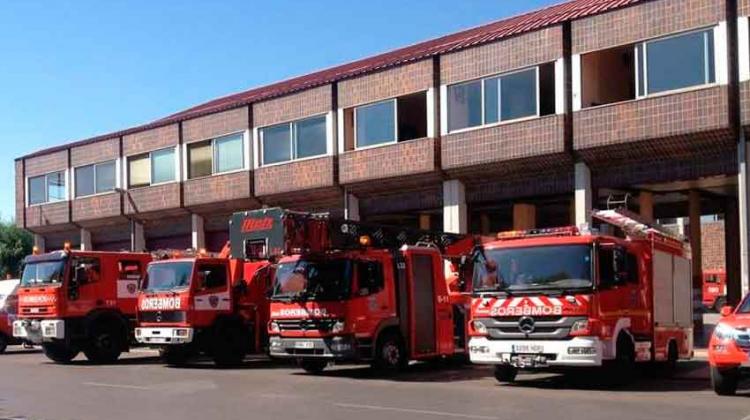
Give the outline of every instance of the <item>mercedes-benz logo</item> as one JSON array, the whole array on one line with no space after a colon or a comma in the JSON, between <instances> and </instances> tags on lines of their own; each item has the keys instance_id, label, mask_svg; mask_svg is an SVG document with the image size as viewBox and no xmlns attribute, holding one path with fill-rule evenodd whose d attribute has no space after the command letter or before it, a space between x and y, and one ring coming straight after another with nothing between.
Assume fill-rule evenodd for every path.
<instances>
[{"instance_id":1,"label":"mercedes-benz logo","mask_svg":"<svg viewBox=\"0 0 750 420\"><path fill-rule=\"evenodd\" d=\"M535 322L533 318L526 316L523 317L519 319L518 327L520 331L526 334L530 334L534 332L535 328Z\"/></svg>"},{"instance_id":2,"label":"mercedes-benz logo","mask_svg":"<svg viewBox=\"0 0 750 420\"><path fill-rule=\"evenodd\" d=\"M158 313L157 311L156 317L156 321L157 323L162 322L162 313L160 310Z\"/></svg>"}]
</instances>

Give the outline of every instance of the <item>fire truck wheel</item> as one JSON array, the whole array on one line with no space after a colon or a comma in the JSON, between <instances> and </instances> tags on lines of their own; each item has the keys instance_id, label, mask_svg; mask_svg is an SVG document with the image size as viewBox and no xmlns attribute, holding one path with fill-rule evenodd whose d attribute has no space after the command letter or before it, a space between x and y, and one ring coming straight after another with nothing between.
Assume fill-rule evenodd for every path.
<instances>
[{"instance_id":1,"label":"fire truck wheel","mask_svg":"<svg viewBox=\"0 0 750 420\"><path fill-rule=\"evenodd\" d=\"M717 395L727 396L734 395L738 386L739 374L737 368L723 369L713 366L711 366L710 374L712 387Z\"/></svg>"},{"instance_id":2,"label":"fire truck wheel","mask_svg":"<svg viewBox=\"0 0 750 420\"><path fill-rule=\"evenodd\" d=\"M84 349L84 353L87 359L92 362L98 364L114 363L119 357L123 349L122 336L120 329L112 322L98 324L93 326L89 341Z\"/></svg>"},{"instance_id":3,"label":"fire truck wheel","mask_svg":"<svg viewBox=\"0 0 750 420\"><path fill-rule=\"evenodd\" d=\"M629 336L624 333L620 333L617 340L616 347L616 355L614 360L612 373L609 377L614 384L627 384L633 379L635 371L635 351L634 346Z\"/></svg>"},{"instance_id":4,"label":"fire truck wheel","mask_svg":"<svg viewBox=\"0 0 750 420\"><path fill-rule=\"evenodd\" d=\"M494 375L497 381L503 383L510 383L514 382L516 377L518 373L518 369L512 366L508 365L496 365L495 368Z\"/></svg>"},{"instance_id":5,"label":"fire truck wheel","mask_svg":"<svg viewBox=\"0 0 750 420\"><path fill-rule=\"evenodd\" d=\"M667 359L665 369L666 367L666 374L669 376L673 376L677 368L677 364L679 357L679 353L678 349L677 344L674 340L670 340L668 347Z\"/></svg>"},{"instance_id":6,"label":"fire truck wheel","mask_svg":"<svg viewBox=\"0 0 750 420\"><path fill-rule=\"evenodd\" d=\"M77 349L69 347L62 343L51 342L49 343L43 343L42 346L45 355L51 360L57 363L68 363L74 359L78 355L79 351Z\"/></svg>"},{"instance_id":7,"label":"fire truck wheel","mask_svg":"<svg viewBox=\"0 0 750 420\"><path fill-rule=\"evenodd\" d=\"M373 365L377 370L394 372L408 366L408 359L405 353L403 342L399 334L392 332L384 334L378 341L375 357Z\"/></svg>"},{"instance_id":8,"label":"fire truck wheel","mask_svg":"<svg viewBox=\"0 0 750 420\"><path fill-rule=\"evenodd\" d=\"M300 367L306 372L310 374L318 374L322 373L327 366L329 362L318 360L300 360L299 363Z\"/></svg>"},{"instance_id":9,"label":"fire truck wheel","mask_svg":"<svg viewBox=\"0 0 750 420\"><path fill-rule=\"evenodd\" d=\"M231 322L227 322L216 326L214 330L214 336L212 342L212 352L214 361L217 366L227 367L241 364L244 359L250 339L249 334L246 334L241 326Z\"/></svg>"},{"instance_id":10,"label":"fire truck wheel","mask_svg":"<svg viewBox=\"0 0 750 420\"><path fill-rule=\"evenodd\" d=\"M178 345L176 346L169 346L162 348L159 352L161 357L166 364L174 366L180 366L185 364L189 358L190 354L190 348L185 345Z\"/></svg>"},{"instance_id":11,"label":"fire truck wheel","mask_svg":"<svg viewBox=\"0 0 750 420\"><path fill-rule=\"evenodd\" d=\"M0 354L4 353L6 350L8 343L8 339L4 334L0 334Z\"/></svg>"}]
</instances>

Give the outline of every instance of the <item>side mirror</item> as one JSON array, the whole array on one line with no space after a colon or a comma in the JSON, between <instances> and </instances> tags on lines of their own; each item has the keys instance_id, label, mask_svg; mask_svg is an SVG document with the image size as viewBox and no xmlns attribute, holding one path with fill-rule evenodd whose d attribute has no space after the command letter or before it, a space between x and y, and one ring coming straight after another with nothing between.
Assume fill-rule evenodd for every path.
<instances>
[{"instance_id":1,"label":"side mirror","mask_svg":"<svg viewBox=\"0 0 750 420\"><path fill-rule=\"evenodd\" d=\"M723 306L720 311L720 315L723 317L727 317L733 314L733 307L731 306Z\"/></svg>"}]
</instances>

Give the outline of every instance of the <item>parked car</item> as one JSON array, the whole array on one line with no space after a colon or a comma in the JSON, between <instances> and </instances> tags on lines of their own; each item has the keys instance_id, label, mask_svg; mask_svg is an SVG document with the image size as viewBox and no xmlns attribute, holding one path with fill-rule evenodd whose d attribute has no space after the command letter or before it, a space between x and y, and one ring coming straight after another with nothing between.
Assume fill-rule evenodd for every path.
<instances>
[{"instance_id":1,"label":"parked car","mask_svg":"<svg viewBox=\"0 0 750 420\"><path fill-rule=\"evenodd\" d=\"M720 395L735 395L740 380L750 375L750 294L735 308L726 306L721 309L722 318L716 327L709 344L709 360L711 368L711 382L715 392Z\"/></svg>"}]
</instances>

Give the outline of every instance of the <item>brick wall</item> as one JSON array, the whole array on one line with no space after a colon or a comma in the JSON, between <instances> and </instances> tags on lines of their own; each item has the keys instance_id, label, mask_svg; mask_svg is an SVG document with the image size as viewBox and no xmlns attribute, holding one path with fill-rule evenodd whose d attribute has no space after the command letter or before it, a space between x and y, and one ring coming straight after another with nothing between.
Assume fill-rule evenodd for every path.
<instances>
[{"instance_id":1,"label":"brick wall","mask_svg":"<svg viewBox=\"0 0 750 420\"><path fill-rule=\"evenodd\" d=\"M250 172L244 171L233 173L213 176L186 181L184 184L185 206L192 206L248 198L252 195L250 190L251 184Z\"/></svg>"},{"instance_id":2,"label":"brick wall","mask_svg":"<svg viewBox=\"0 0 750 420\"><path fill-rule=\"evenodd\" d=\"M442 168L447 170L507 161L535 156L564 152L564 117L555 115L526 121L504 124L496 126L446 135L442 139Z\"/></svg>"},{"instance_id":3,"label":"brick wall","mask_svg":"<svg viewBox=\"0 0 750 420\"><path fill-rule=\"evenodd\" d=\"M256 196L273 195L288 192L328 187L333 186L335 182L334 175L334 159L330 156L293 162L289 163L258 168L255 172L254 180Z\"/></svg>"},{"instance_id":4,"label":"brick wall","mask_svg":"<svg viewBox=\"0 0 750 420\"><path fill-rule=\"evenodd\" d=\"M518 69L547 62L551 62L563 57L563 39L561 26L556 26L537 31L489 44L452 53L441 56L441 84L449 84Z\"/></svg>"},{"instance_id":5,"label":"brick wall","mask_svg":"<svg viewBox=\"0 0 750 420\"><path fill-rule=\"evenodd\" d=\"M24 221L25 197L25 181L23 173L23 160L19 160L15 162L15 222L18 227L23 227Z\"/></svg>"},{"instance_id":6,"label":"brick wall","mask_svg":"<svg viewBox=\"0 0 750 420\"><path fill-rule=\"evenodd\" d=\"M46 174L52 172L64 170L66 169L68 164L67 157L67 150L56 152L51 154L34 157L26 160L26 177L32 177Z\"/></svg>"},{"instance_id":7,"label":"brick wall","mask_svg":"<svg viewBox=\"0 0 750 420\"><path fill-rule=\"evenodd\" d=\"M72 203L72 217L74 222L80 222L106 218L116 217L121 215L121 199L119 194L113 193L94 196L75 199Z\"/></svg>"},{"instance_id":8,"label":"brick wall","mask_svg":"<svg viewBox=\"0 0 750 420\"><path fill-rule=\"evenodd\" d=\"M436 167L437 140L430 138L423 138L380 147L366 149L348 152L339 156L339 178L341 183L345 184L425 173L435 171Z\"/></svg>"},{"instance_id":9,"label":"brick wall","mask_svg":"<svg viewBox=\"0 0 750 420\"><path fill-rule=\"evenodd\" d=\"M331 85L327 85L286 96L258 103L253 105L253 122L255 127L261 127L326 113L332 110L332 92Z\"/></svg>"},{"instance_id":10,"label":"brick wall","mask_svg":"<svg viewBox=\"0 0 750 420\"><path fill-rule=\"evenodd\" d=\"M715 269L725 269L725 263L725 225L724 221L703 223L701 227L701 235L702 265L704 270Z\"/></svg>"},{"instance_id":11,"label":"brick wall","mask_svg":"<svg viewBox=\"0 0 750 420\"><path fill-rule=\"evenodd\" d=\"M183 141L186 143L210 139L223 135L239 132L248 129L249 122L248 115L248 108L244 107L185 121L183 124Z\"/></svg>"},{"instance_id":12,"label":"brick wall","mask_svg":"<svg viewBox=\"0 0 750 420\"><path fill-rule=\"evenodd\" d=\"M126 214L146 213L155 211L179 208L180 204L180 186L178 182L154 186L127 190L138 210L133 209L128 199L125 200L125 210Z\"/></svg>"},{"instance_id":13,"label":"brick wall","mask_svg":"<svg viewBox=\"0 0 750 420\"><path fill-rule=\"evenodd\" d=\"M106 140L89 144L71 149L71 166L75 168L76 167L113 160L119 157L119 138L114 138L112 139Z\"/></svg>"},{"instance_id":14,"label":"brick wall","mask_svg":"<svg viewBox=\"0 0 750 420\"><path fill-rule=\"evenodd\" d=\"M750 0L738 0L738 15L741 16L746 16L750 15Z\"/></svg>"},{"instance_id":15,"label":"brick wall","mask_svg":"<svg viewBox=\"0 0 750 420\"><path fill-rule=\"evenodd\" d=\"M60 202L34 206L28 207L26 210L26 224L27 228L38 228L47 227L69 223L69 212L68 201Z\"/></svg>"},{"instance_id":16,"label":"brick wall","mask_svg":"<svg viewBox=\"0 0 750 420\"><path fill-rule=\"evenodd\" d=\"M132 134L124 136L123 141L123 152L124 156L130 156L174 146L179 143L179 130L177 124L171 125Z\"/></svg>"},{"instance_id":17,"label":"brick wall","mask_svg":"<svg viewBox=\"0 0 750 420\"><path fill-rule=\"evenodd\" d=\"M726 19L725 0L661 0L644 2L634 6L578 20L572 21L572 46L574 54L600 50L615 46L628 44L686 30L714 24Z\"/></svg>"},{"instance_id":18,"label":"brick wall","mask_svg":"<svg viewBox=\"0 0 750 420\"><path fill-rule=\"evenodd\" d=\"M427 90L433 85L433 62L429 59L383 71L339 82L338 89L339 108L348 108L359 105Z\"/></svg>"},{"instance_id":19,"label":"brick wall","mask_svg":"<svg viewBox=\"0 0 750 420\"><path fill-rule=\"evenodd\" d=\"M741 121L742 125L746 126L750 126L750 81L740 82L740 105Z\"/></svg>"}]
</instances>

